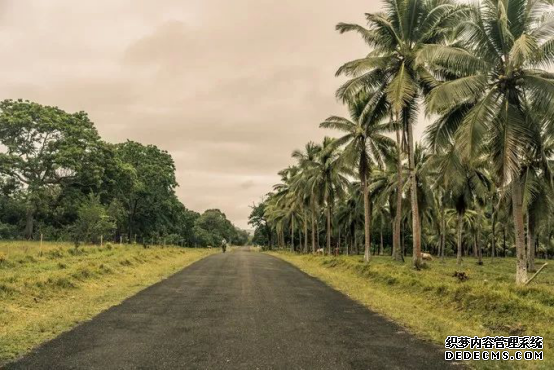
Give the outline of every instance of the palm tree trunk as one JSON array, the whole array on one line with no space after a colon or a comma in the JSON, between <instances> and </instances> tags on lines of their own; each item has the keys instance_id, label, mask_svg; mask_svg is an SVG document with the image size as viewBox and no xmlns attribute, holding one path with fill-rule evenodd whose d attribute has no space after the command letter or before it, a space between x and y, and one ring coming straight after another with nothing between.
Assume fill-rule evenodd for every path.
<instances>
[{"instance_id":1,"label":"palm tree trunk","mask_svg":"<svg viewBox=\"0 0 554 370\"><path fill-rule=\"evenodd\" d=\"M353 222L351 225L351 253L354 254L356 239L356 234L355 225Z\"/></svg>"},{"instance_id":2,"label":"palm tree trunk","mask_svg":"<svg viewBox=\"0 0 554 370\"><path fill-rule=\"evenodd\" d=\"M329 204L327 207L327 227L326 234L328 255L331 255L331 231L332 233L331 226L331 207Z\"/></svg>"},{"instance_id":3,"label":"palm tree trunk","mask_svg":"<svg viewBox=\"0 0 554 370\"><path fill-rule=\"evenodd\" d=\"M383 256L382 255L384 254L384 250L383 233L383 226L381 223L380 236L380 244L379 255Z\"/></svg>"},{"instance_id":4,"label":"palm tree trunk","mask_svg":"<svg viewBox=\"0 0 554 370\"><path fill-rule=\"evenodd\" d=\"M528 212L528 235L527 258L528 271L535 271L535 243L536 239L535 230L535 220L533 215Z\"/></svg>"},{"instance_id":5,"label":"palm tree trunk","mask_svg":"<svg viewBox=\"0 0 554 370\"><path fill-rule=\"evenodd\" d=\"M316 249L320 249L320 238L319 221L319 217L317 217L316 220ZM317 216L319 216L318 214Z\"/></svg>"},{"instance_id":6,"label":"palm tree trunk","mask_svg":"<svg viewBox=\"0 0 554 370\"><path fill-rule=\"evenodd\" d=\"M462 261L462 238L463 218L463 214L460 212L458 212L457 229L458 227L457 234L457 264L460 265Z\"/></svg>"},{"instance_id":7,"label":"palm tree trunk","mask_svg":"<svg viewBox=\"0 0 554 370\"><path fill-rule=\"evenodd\" d=\"M411 197L412 219L413 241L413 257L412 259L413 265L417 270L422 266L421 248L421 222L419 214L417 191L417 181L415 169L415 158L413 137L412 128L412 123L407 123L408 139L408 145L409 165Z\"/></svg>"},{"instance_id":8,"label":"palm tree trunk","mask_svg":"<svg viewBox=\"0 0 554 370\"><path fill-rule=\"evenodd\" d=\"M401 145L400 130L398 127L396 131L397 151L397 186L395 218L393 241L393 259L397 261L403 261L402 253L400 243L401 222L402 216L402 172Z\"/></svg>"},{"instance_id":9,"label":"palm tree trunk","mask_svg":"<svg viewBox=\"0 0 554 370\"><path fill-rule=\"evenodd\" d=\"M506 240L506 229L504 226L503 231L503 256L505 259L506 255L506 247L507 249Z\"/></svg>"},{"instance_id":10,"label":"palm tree trunk","mask_svg":"<svg viewBox=\"0 0 554 370\"><path fill-rule=\"evenodd\" d=\"M404 263L404 258L406 254L405 243L405 235L406 233L405 228L405 224L403 221L402 225L401 234L401 252L402 260Z\"/></svg>"},{"instance_id":11,"label":"palm tree trunk","mask_svg":"<svg viewBox=\"0 0 554 370\"><path fill-rule=\"evenodd\" d=\"M337 256L340 252L340 226L339 228L339 236L337 240Z\"/></svg>"},{"instance_id":12,"label":"palm tree trunk","mask_svg":"<svg viewBox=\"0 0 554 370\"><path fill-rule=\"evenodd\" d=\"M491 224L492 222L492 230L491 249L491 258L492 262L494 262L496 245L495 224L496 226L496 212L497 211L493 210Z\"/></svg>"},{"instance_id":13,"label":"palm tree trunk","mask_svg":"<svg viewBox=\"0 0 554 370\"><path fill-rule=\"evenodd\" d=\"M473 254L476 259L478 256L477 240L476 237L476 229L475 232L473 236L473 242L474 240L473 247Z\"/></svg>"},{"instance_id":14,"label":"palm tree trunk","mask_svg":"<svg viewBox=\"0 0 554 370\"><path fill-rule=\"evenodd\" d=\"M295 251L294 238L294 219L295 218L291 217L291 252L293 252Z\"/></svg>"},{"instance_id":15,"label":"palm tree trunk","mask_svg":"<svg viewBox=\"0 0 554 370\"><path fill-rule=\"evenodd\" d=\"M445 248L445 242L446 234L445 236L446 230L446 221L444 213L444 205L441 205L441 211L440 230L441 228L440 237L440 256L441 262L444 262Z\"/></svg>"},{"instance_id":16,"label":"palm tree trunk","mask_svg":"<svg viewBox=\"0 0 554 370\"><path fill-rule=\"evenodd\" d=\"M365 173L361 179L362 183L364 202L364 230L365 238L364 261L369 263L370 257L370 211L369 194L369 190L367 184L367 179Z\"/></svg>"},{"instance_id":17,"label":"palm tree trunk","mask_svg":"<svg viewBox=\"0 0 554 370\"><path fill-rule=\"evenodd\" d=\"M525 246L525 232L524 221L523 198L523 187L522 178L517 177L512 180L512 207L514 223L515 233L516 255L517 259L516 264L516 285L524 285L527 281L527 266Z\"/></svg>"},{"instance_id":18,"label":"palm tree trunk","mask_svg":"<svg viewBox=\"0 0 554 370\"><path fill-rule=\"evenodd\" d=\"M313 206L312 208L311 216L312 224L312 231L311 229L312 237L312 253L316 253L316 229L315 214L315 210Z\"/></svg>"},{"instance_id":19,"label":"palm tree trunk","mask_svg":"<svg viewBox=\"0 0 554 370\"><path fill-rule=\"evenodd\" d=\"M308 223L307 214L304 219L304 253L307 253L308 251Z\"/></svg>"},{"instance_id":20,"label":"palm tree trunk","mask_svg":"<svg viewBox=\"0 0 554 370\"><path fill-rule=\"evenodd\" d=\"M31 240L33 238L34 224L34 216L35 208L31 201L29 201L27 205L26 214L26 223L24 235L27 240Z\"/></svg>"}]
</instances>

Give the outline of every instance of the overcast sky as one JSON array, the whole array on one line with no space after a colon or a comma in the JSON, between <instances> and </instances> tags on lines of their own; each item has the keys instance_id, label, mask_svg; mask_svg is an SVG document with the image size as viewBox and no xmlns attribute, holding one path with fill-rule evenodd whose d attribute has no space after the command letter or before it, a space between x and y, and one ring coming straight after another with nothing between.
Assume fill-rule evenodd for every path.
<instances>
[{"instance_id":1,"label":"overcast sky","mask_svg":"<svg viewBox=\"0 0 554 370\"><path fill-rule=\"evenodd\" d=\"M319 141L327 133L317 127L330 114L345 114L345 109L335 100L334 92L341 82L333 74L343 62L365 55L368 50L356 35L340 35L333 29L337 22L364 22L364 13L379 11L379 2L375 0L104 0L85 1L65 0L0 0L0 43L2 58L0 72L0 98L21 98L59 107L67 111L86 110L104 139L115 143L128 139L159 146L172 154L177 166L178 196L188 208L201 212L210 208L220 208L237 226L246 228L250 206L268 192L278 180L276 172L292 163L290 153L310 140Z\"/></svg>"}]
</instances>

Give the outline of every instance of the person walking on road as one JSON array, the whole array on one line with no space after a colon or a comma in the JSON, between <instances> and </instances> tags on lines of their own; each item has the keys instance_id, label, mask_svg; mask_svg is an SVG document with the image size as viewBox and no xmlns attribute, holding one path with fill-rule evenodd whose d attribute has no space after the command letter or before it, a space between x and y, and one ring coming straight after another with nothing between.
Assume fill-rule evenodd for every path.
<instances>
[{"instance_id":1,"label":"person walking on road","mask_svg":"<svg viewBox=\"0 0 554 370\"><path fill-rule=\"evenodd\" d=\"M225 253L227 248L227 241L224 239L222 239L221 243L221 247L224 254Z\"/></svg>"}]
</instances>

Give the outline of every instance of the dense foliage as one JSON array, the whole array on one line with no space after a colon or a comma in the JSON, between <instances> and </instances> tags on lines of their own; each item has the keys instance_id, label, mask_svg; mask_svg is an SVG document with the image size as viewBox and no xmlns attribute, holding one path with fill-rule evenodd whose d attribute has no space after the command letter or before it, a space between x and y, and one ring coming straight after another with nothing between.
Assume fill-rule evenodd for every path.
<instances>
[{"instance_id":1,"label":"dense foliage","mask_svg":"<svg viewBox=\"0 0 554 370\"><path fill-rule=\"evenodd\" d=\"M442 257L456 254L460 264L464 255L474 254L483 264L483 256L517 256L516 283L526 284L529 272L535 270L535 255L550 258L554 253L553 187L554 123L554 75L546 70L554 61L554 9L550 1L510 0L486 0L472 5L446 0L384 0L384 12L366 14L368 26L340 23L336 29L341 33L353 31L360 34L370 49L364 57L343 64L336 73L349 78L335 93L349 108L351 118L331 116L320 126L341 131L344 135L336 139L326 138L322 144L309 143L304 150L292 153L296 164L281 172L282 181L252 212L251 223L256 229L257 242L270 246L289 244L292 250L307 252L325 248L326 253L358 253L361 240L365 241L365 260L369 262L372 246L375 253L390 253L398 261L410 251L415 269L422 267L422 249ZM421 143L414 143L413 127L422 108L433 121Z\"/></svg>"},{"instance_id":2,"label":"dense foliage","mask_svg":"<svg viewBox=\"0 0 554 370\"><path fill-rule=\"evenodd\" d=\"M119 144L110 144L101 140L93 124L84 112L69 114L58 108L20 100L4 100L0 105L0 238L15 239L19 238L38 239L42 235L45 240L72 240L76 242L100 242L101 238L118 242L161 243L195 246L218 246L223 238L235 244L246 244L249 235L232 224L220 210L209 210L201 215L186 208L175 195L176 183L174 162L170 154L153 145L145 145L131 141Z\"/></svg>"}]
</instances>

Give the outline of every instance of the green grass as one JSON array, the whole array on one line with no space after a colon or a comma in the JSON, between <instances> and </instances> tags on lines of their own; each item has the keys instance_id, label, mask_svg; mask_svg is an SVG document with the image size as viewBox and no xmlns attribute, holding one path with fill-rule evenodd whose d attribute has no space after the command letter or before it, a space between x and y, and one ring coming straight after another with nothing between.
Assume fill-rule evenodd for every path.
<instances>
[{"instance_id":1,"label":"green grass","mask_svg":"<svg viewBox=\"0 0 554 370\"><path fill-rule=\"evenodd\" d=\"M0 242L0 365L27 352L41 343L56 336L143 289L165 278L188 265L218 250L180 248L154 246L145 250L141 245L122 245L86 246L75 249L70 243L43 243L42 249L38 242Z\"/></svg>"},{"instance_id":2,"label":"green grass","mask_svg":"<svg viewBox=\"0 0 554 370\"><path fill-rule=\"evenodd\" d=\"M471 366L483 368L501 367L506 368L554 368L554 281L554 267L551 263L526 287L514 286L515 259L496 258L494 264L487 258L483 266L479 266L474 259L466 257L462 266L457 266L454 259L448 259L443 263L436 260L427 263L427 268L420 271L413 270L408 262L402 264L392 261L390 257L374 257L369 264L363 263L361 256L328 257L292 254L287 252L270 253L282 258L375 311L395 321L420 337L430 340L443 347L445 338L449 335L487 336L506 335L538 335L544 338L544 361L516 361L495 363L487 361L473 362ZM456 271L465 271L469 279L463 283L451 275ZM544 261L538 259L537 266L541 266Z\"/></svg>"}]
</instances>

